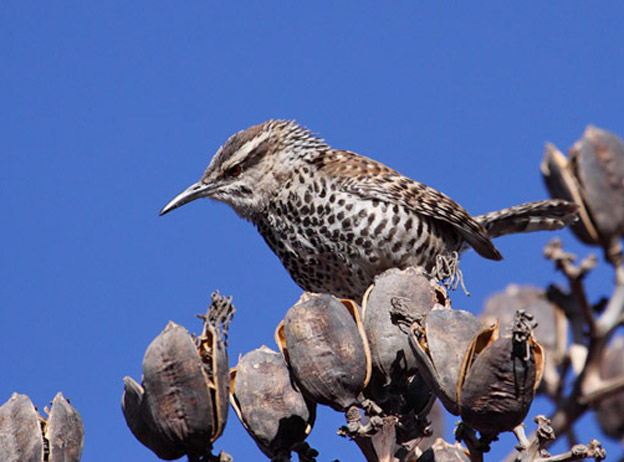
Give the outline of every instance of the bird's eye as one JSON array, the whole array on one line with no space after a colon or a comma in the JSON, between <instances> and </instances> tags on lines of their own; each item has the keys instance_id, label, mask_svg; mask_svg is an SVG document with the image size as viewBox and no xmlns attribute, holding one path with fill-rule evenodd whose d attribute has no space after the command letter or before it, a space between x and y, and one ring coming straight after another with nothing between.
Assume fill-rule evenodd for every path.
<instances>
[{"instance_id":1,"label":"bird's eye","mask_svg":"<svg viewBox=\"0 0 624 462\"><path fill-rule=\"evenodd\" d=\"M238 164L228 169L227 172L226 171L228 177L235 177L239 176L242 172L242 168L241 168L240 164Z\"/></svg>"}]
</instances>

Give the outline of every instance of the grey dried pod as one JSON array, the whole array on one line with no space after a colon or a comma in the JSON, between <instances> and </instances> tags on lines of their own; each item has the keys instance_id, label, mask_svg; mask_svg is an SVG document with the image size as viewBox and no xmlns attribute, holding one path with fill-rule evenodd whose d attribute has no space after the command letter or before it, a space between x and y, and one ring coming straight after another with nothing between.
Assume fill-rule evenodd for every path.
<instances>
[{"instance_id":1,"label":"grey dried pod","mask_svg":"<svg viewBox=\"0 0 624 462\"><path fill-rule=\"evenodd\" d=\"M409 268L404 270L391 269L376 277L374 282L365 293L362 306L364 328L370 347L373 375L365 393L387 412L393 413L396 406L395 400L406 397L412 411L419 413L427 410L433 396L431 391L418 372L417 363L409 344L410 325L417 319L422 319L436 304L450 308L450 302L443 287L425 275L421 269Z\"/></svg>"},{"instance_id":2,"label":"grey dried pod","mask_svg":"<svg viewBox=\"0 0 624 462\"><path fill-rule=\"evenodd\" d=\"M79 462L82 453L84 437L84 429L80 416L59 391L53 400L51 410L45 409L48 414L48 419L41 418L28 396L22 394L14 393L8 401L0 407L0 460L7 462Z\"/></svg>"},{"instance_id":3,"label":"grey dried pod","mask_svg":"<svg viewBox=\"0 0 624 462\"><path fill-rule=\"evenodd\" d=\"M417 372L417 364L409 345L409 327L415 318L421 318L437 304L450 308L450 302L443 287L430 279L420 269L409 268L405 270L391 269L376 277L374 284L369 287L364 296L362 308L364 328L370 347L373 371L384 378L384 384L387 385L396 380L401 381Z\"/></svg>"},{"instance_id":4,"label":"grey dried pod","mask_svg":"<svg viewBox=\"0 0 624 462\"><path fill-rule=\"evenodd\" d=\"M38 413L27 395L13 393L10 399L0 407L0 460L11 462L42 462L44 458L44 446L41 427Z\"/></svg>"},{"instance_id":5,"label":"grey dried pod","mask_svg":"<svg viewBox=\"0 0 624 462\"><path fill-rule=\"evenodd\" d=\"M450 304L443 287L430 279L421 269L411 267L404 270L390 269L375 278L374 282L364 294L362 311L364 328L371 352L372 374L370 381L364 392L365 397L376 404L384 416L393 416L398 419L397 434L397 442L409 442L421 440L427 423L424 418L436 397L418 371L417 364L410 347L408 337L411 325L416 319L420 319L437 304L446 306Z\"/></svg>"},{"instance_id":6,"label":"grey dried pod","mask_svg":"<svg viewBox=\"0 0 624 462\"><path fill-rule=\"evenodd\" d=\"M534 397L543 372L544 364L543 350L532 334L534 323L531 316L519 310L510 336L499 337L498 323L492 328L482 329L474 338L466 353L457 390L460 407L460 414L464 422L480 432L482 436L492 440L499 432L510 431L524 420Z\"/></svg>"},{"instance_id":7,"label":"grey dried pod","mask_svg":"<svg viewBox=\"0 0 624 462\"><path fill-rule=\"evenodd\" d=\"M46 462L76 462L80 461L83 448L84 436L84 429L82 419L80 415L63 396L59 391L52 402L52 407L50 411L46 410L48 414L48 418L44 427L44 439L49 442L49 456Z\"/></svg>"},{"instance_id":8,"label":"grey dried pod","mask_svg":"<svg viewBox=\"0 0 624 462\"><path fill-rule=\"evenodd\" d=\"M263 453L272 459L281 455L289 456L294 447L303 442L311 431L315 418L316 404L305 398L302 393L293 387L288 368L281 354L263 346L240 358L237 366L230 371L231 383L230 403L245 428Z\"/></svg>"},{"instance_id":9,"label":"grey dried pod","mask_svg":"<svg viewBox=\"0 0 624 462\"><path fill-rule=\"evenodd\" d=\"M422 454L417 460L417 462L469 462L470 458L466 449L458 443L452 445L448 443L441 438L438 438L433 445Z\"/></svg>"},{"instance_id":10,"label":"grey dried pod","mask_svg":"<svg viewBox=\"0 0 624 462\"><path fill-rule=\"evenodd\" d=\"M459 406L457 392L457 385L460 379L465 355L474 336L482 327L481 323L470 313L465 311L436 308L429 312L423 320L414 322L409 339L410 345L417 360L420 373L448 411L454 415L459 415Z\"/></svg>"},{"instance_id":11,"label":"grey dried pod","mask_svg":"<svg viewBox=\"0 0 624 462\"><path fill-rule=\"evenodd\" d=\"M565 358L568 334L568 321L562 309L548 300L545 290L533 286L510 284L501 292L495 293L487 299L481 314L481 319L484 325L492 324L497 318L503 334L510 332L514 324L517 310L522 310L533 316L537 324L534 333L535 338L544 349L545 359L544 375L539 388L553 395L561 382L557 368Z\"/></svg>"},{"instance_id":12,"label":"grey dried pod","mask_svg":"<svg viewBox=\"0 0 624 462\"><path fill-rule=\"evenodd\" d=\"M624 235L624 143L616 135L592 126L588 126L583 136L570 150L569 160L551 144L547 145L541 168L546 184L552 196L575 201L580 207L579 214L581 221L571 227L579 239L588 244L604 245L610 238Z\"/></svg>"},{"instance_id":13,"label":"grey dried pod","mask_svg":"<svg viewBox=\"0 0 624 462\"><path fill-rule=\"evenodd\" d=\"M575 164L577 177L582 189L584 198L598 232L603 236L624 236L624 144L620 138L613 134L593 126L588 126L583 136L570 150L570 155Z\"/></svg>"},{"instance_id":14,"label":"grey dried pod","mask_svg":"<svg viewBox=\"0 0 624 462\"><path fill-rule=\"evenodd\" d=\"M328 405L338 411L345 411L351 406L363 400L362 392L368 383L371 373L371 364L369 348L364 332L357 305L351 300L340 300L330 295L322 294L304 293L297 303L288 311L276 331L276 340L297 384L305 395L316 403Z\"/></svg>"},{"instance_id":15,"label":"grey dried pod","mask_svg":"<svg viewBox=\"0 0 624 462\"><path fill-rule=\"evenodd\" d=\"M598 244L598 234L595 228L584 200L581 189L575 174L573 165L564 154L560 151L551 143L547 143L545 149L544 156L540 167L546 186L552 198L561 198L576 203L579 207L578 214L579 220L569 225L570 229L574 232L578 239L587 244Z\"/></svg>"},{"instance_id":16,"label":"grey dried pod","mask_svg":"<svg viewBox=\"0 0 624 462\"><path fill-rule=\"evenodd\" d=\"M595 411L596 418L601 428L605 434L612 438L620 440L624 439L624 391L604 399L596 406ZM618 336L614 340L609 347L601 363L600 372L600 378L606 381L613 379L624 377L624 337Z\"/></svg>"},{"instance_id":17,"label":"grey dried pod","mask_svg":"<svg viewBox=\"0 0 624 462\"><path fill-rule=\"evenodd\" d=\"M191 461L211 454L212 444L222 433L227 419L229 387L229 369L226 349L223 337L233 312L230 299L213 294L213 301L204 320L203 334L195 341L185 328L170 321L165 329L149 346L144 356L142 386L129 377L124 377L124 393L122 399L122 409L128 425L135 437L162 459L171 460L187 455Z\"/></svg>"},{"instance_id":18,"label":"grey dried pod","mask_svg":"<svg viewBox=\"0 0 624 462\"><path fill-rule=\"evenodd\" d=\"M123 380L124 384L124 392L122 398L122 410L127 424L133 434L140 442L151 450L160 458L166 460L173 460L184 456L184 448L171 443L170 439L164 436L151 415L145 397L145 390L134 380L130 377L126 376Z\"/></svg>"},{"instance_id":19,"label":"grey dried pod","mask_svg":"<svg viewBox=\"0 0 624 462\"><path fill-rule=\"evenodd\" d=\"M163 459L168 460L176 459L185 455L194 458L199 458L210 452L212 448L211 442L219 427L217 412L213 405L214 387L211 391L210 384L222 379L218 377L207 377L204 366L192 337L182 326L169 322L166 328L149 346L144 357L142 388L129 377L124 378L125 389L122 401L122 408L128 425L136 437Z\"/></svg>"}]
</instances>

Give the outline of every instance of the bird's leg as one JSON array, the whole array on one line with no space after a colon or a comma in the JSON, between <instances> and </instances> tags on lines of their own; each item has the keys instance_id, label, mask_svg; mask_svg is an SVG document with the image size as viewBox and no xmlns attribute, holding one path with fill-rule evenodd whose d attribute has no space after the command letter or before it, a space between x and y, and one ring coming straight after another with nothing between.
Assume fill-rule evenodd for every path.
<instances>
[{"instance_id":1,"label":"bird's leg","mask_svg":"<svg viewBox=\"0 0 624 462\"><path fill-rule=\"evenodd\" d=\"M467 295L470 295L465 286L462 272L459 266L459 254L456 250L448 254L440 254L436 256L435 268L433 270L433 276L443 283L446 289L452 290L456 290L459 284Z\"/></svg>"}]
</instances>

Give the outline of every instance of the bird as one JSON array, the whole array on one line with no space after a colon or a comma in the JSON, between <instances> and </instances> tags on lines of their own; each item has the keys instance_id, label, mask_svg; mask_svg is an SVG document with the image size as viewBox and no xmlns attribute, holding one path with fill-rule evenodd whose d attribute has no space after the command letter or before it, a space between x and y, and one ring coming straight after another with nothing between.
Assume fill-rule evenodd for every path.
<instances>
[{"instance_id":1,"label":"bird","mask_svg":"<svg viewBox=\"0 0 624 462\"><path fill-rule=\"evenodd\" d=\"M292 278L304 291L331 294L337 297L359 301L376 276L391 268L419 267L439 281L456 281L461 275L458 264L460 254L470 247L486 259L501 260L502 256L491 239L513 233L559 229L575 220L577 207L574 203L553 199L527 203L474 217L445 194L401 174L382 163L347 150L333 149L321 138L293 120L270 120L232 135L217 151L199 180L178 194L161 209L160 216L199 198L208 198L228 204L240 217L253 223L270 248L278 257Z\"/></svg>"}]
</instances>

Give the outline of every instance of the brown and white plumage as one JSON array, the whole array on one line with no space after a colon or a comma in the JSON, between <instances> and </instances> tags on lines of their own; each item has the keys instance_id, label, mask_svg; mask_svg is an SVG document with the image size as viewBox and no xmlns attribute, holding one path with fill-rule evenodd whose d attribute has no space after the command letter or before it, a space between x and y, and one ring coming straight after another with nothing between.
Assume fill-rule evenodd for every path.
<instances>
[{"instance_id":1,"label":"brown and white plumage","mask_svg":"<svg viewBox=\"0 0 624 462\"><path fill-rule=\"evenodd\" d=\"M215 155L200 180L178 195L163 208L161 215L197 198L208 197L227 203L242 217L252 222L298 284L307 291L329 293L358 300L376 275L391 267L420 266L437 275L444 277L436 269L440 259L450 258L469 245L486 258L497 260L503 259L490 238L517 232L558 229L575 219L576 205L560 200L549 200L530 203L474 217L446 195L407 177L378 162L351 152L333 149L293 121L269 121L234 134Z\"/></svg>"}]
</instances>

